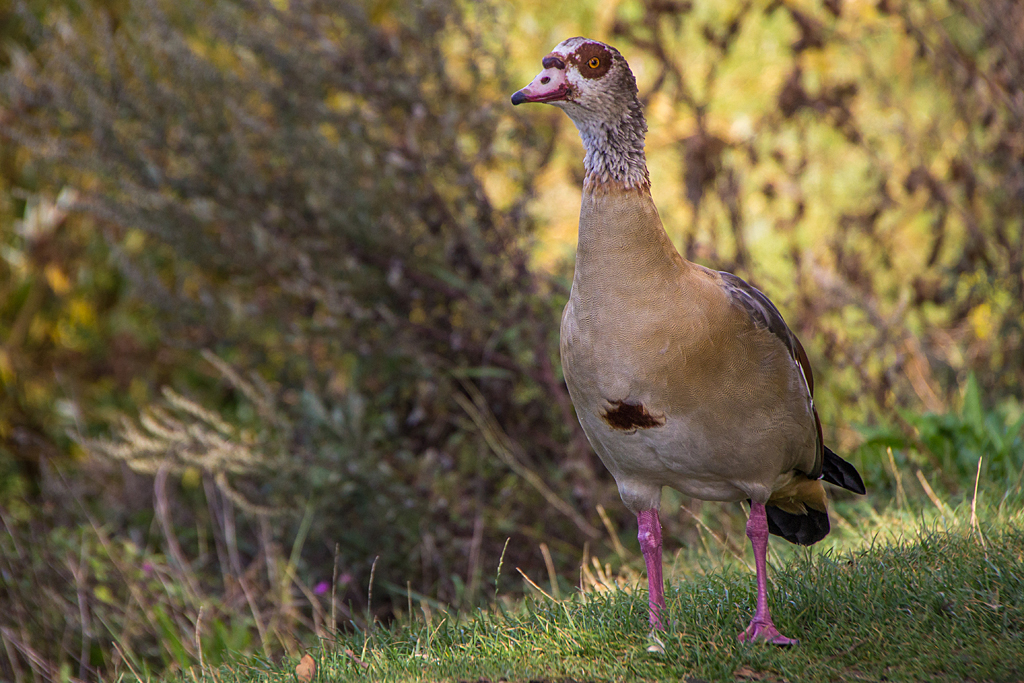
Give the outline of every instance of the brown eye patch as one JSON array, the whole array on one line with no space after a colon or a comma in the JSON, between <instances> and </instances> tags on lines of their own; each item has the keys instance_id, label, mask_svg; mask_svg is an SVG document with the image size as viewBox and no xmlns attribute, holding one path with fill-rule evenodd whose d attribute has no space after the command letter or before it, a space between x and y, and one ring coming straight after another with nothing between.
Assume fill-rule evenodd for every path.
<instances>
[{"instance_id":1,"label":"brown eye patch","mask_svg":"<svg viewBox=\"0 0 1024 683\"><path fill-rule=\"evenodd\" d=\"M590 79L600 78L606 74L612 65L612 55L604 46L593 43L585 43L576 50L573 56L573 60L576 64L581 75Z\"/></svg>"}]
</instances>

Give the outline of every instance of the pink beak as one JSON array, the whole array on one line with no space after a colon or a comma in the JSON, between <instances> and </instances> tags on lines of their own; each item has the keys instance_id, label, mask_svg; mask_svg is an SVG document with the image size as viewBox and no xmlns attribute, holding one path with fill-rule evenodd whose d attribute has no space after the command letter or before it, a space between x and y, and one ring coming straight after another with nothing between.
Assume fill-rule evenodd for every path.
<instances>
[{"instance_id":1,"label":"pink beak","mask_svg":"<svg viewBox=\"0 0 1024 683\"><path fill-rule=\"evenodd\" d=\"M550 55L543 60L544 68L533 80L530 84L513 94L511 98L512 105L516 105L526 102L550 102L567 99L570 89L566 76L565 63L559 58Z\"/></svg>"}]
</instances>

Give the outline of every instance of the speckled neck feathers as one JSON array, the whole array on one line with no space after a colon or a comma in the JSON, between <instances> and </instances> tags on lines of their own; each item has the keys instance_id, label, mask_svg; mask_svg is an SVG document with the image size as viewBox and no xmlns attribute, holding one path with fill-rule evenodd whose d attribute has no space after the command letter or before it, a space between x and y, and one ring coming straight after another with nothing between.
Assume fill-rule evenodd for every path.
<instances>
[{"instance_id":1,"label":"speckled neck feathers","mask_svg":"<svg viewBox=\"0 0 1024 683\"><path fill-rule=\"evenodd\" d=\"M589 188L609 184L617 185L625 189L647 189L650 184L644 149L647 128L641 105L634 95L619 118L612 120L590 116L573 117L574 112L568 112L577 125L585 150L584 166L586 173L585 185Z\"/></svg>"}]
</instances>

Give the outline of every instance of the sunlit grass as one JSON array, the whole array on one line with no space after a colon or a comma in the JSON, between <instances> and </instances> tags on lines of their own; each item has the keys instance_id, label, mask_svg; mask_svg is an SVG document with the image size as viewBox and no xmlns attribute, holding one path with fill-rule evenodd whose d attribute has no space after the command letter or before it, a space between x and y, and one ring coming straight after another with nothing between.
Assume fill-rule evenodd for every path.
<instances>
[{"instance_id":1,"label":"sunlit grass","mask_svg":"<svg viewBox=\"0 0 1024 683\"><path fill-rule=\"evenodd\" d=\"M581 575L584 589L556 601L540 580L536 582L536 596L523 601L499 600L493 608L469 614L439 611L424 602L390 626L338 637L311 653L319 664L315 680L477 681L590 680L945 680L1019 680L1024 674L1024 520L1020 494L983 490L975 503L973 493L958 502L914 500L877 511L865 501L837 505L833 536L816 548L801 549L773 540L770 597L779 630L802 641L797 648L785 649L738 643L735 635L746 625L754 605L754 580L747 566L750 556L708 532L711 541L700 548L683 548L670 560L667 578L668 627L664 633L651 634L646 623L646 593L635 561L613 572L611 566L591 559ZM289 680L296 661L276 665L250 660L217 670L192 668L194 676L221 681Z\"/></svg>"}]
</instances>

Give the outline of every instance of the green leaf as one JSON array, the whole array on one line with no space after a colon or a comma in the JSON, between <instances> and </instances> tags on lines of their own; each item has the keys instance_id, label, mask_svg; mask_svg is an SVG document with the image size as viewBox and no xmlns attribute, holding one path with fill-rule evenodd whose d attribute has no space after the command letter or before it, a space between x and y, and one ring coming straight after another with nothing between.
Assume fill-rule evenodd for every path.
<instances>
[{"instance_id":1,"label":"green leaf","mask_svg":"<svg viewBox=\"0 0 1024 683\"><path fill-rule=\"evenodd\" d=\"M178 635L178 629L166 612L161 604L155 604L152 609L160 630L161 643L172 656L179 666L183 669L187 669L192 662Z\"/></svg>"},{"instance_id":2,"label":"green leaf","mask_svg":"<svg viewBox=\"0 0 1024 683\"><path fill-rule=\"evenodd\" d=\"M978 434L983 434L985 430L985 417L981 402L980 390L976 376L973 372L969 374L964 393L962 413L965 422L973 427Z\"/></svg>"}]
</instances>

